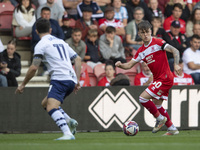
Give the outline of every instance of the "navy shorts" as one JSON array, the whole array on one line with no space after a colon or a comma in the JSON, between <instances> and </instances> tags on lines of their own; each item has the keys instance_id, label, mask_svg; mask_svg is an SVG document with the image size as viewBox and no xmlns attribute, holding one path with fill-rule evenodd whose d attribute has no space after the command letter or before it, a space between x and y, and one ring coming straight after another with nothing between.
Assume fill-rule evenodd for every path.
<instances>
[{"instance_id":1,"label":"navy shorts","mask_svg":"<svg viewBox=\"0 0 200 150\"><path fill-rule=\"evenodd\" d=\"M63 81L55 80L51 80L50 85L48 92L47 98L53 98L61 102L62 104L63 102L63 101L65 98L67 96L73 92L75 85L75 83L73 81L69 80L61 80Z\"/></svg>"}]
</instances>

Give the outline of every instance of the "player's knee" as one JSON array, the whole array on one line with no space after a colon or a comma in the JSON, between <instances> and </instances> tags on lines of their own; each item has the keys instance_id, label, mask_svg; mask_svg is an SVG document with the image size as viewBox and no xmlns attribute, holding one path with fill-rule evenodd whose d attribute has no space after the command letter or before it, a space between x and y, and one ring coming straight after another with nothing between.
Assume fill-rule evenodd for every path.
<instances>
[{"instance_id":1,"label":"player's knee","mask_svg":"<svg viewBox=\"0 0 200 150\"><path fill-rule=\"evenodd\" d=\"M139 99L140 104L141 103L145 103L149 101L149 99L146 99L140 96Z\"/></svg>"}]
</instances>

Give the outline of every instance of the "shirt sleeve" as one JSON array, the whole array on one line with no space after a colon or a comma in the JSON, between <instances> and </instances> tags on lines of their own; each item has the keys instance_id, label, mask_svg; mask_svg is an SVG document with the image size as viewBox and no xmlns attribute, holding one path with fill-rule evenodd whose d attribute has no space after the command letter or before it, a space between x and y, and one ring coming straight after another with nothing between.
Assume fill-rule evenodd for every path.
<instances>
[{"instance_id":1,"label":"shirt sleeve","mask_svg":"<svg viewBox=\"0 0 200 150\"><path fill-rule=\"evenodd\" d=\"M35 47L34 52L34 56L38 55L43 56L44 55L44 51L46 46L45 43L41 43L39 40L39 42Z\"/></svg>"},{"instance_id":2,"label":"shirt sleeve","mask_svg":"<svg viewBox=\"0 0 200 150\"><path fill-rule=\"evenodd\" d=\"M140 62L142 59L140 54L139 56L139 52L141 48L141 46L137 51L134 58L131 59L137 62Z\"/></svg>"}]
</instances>

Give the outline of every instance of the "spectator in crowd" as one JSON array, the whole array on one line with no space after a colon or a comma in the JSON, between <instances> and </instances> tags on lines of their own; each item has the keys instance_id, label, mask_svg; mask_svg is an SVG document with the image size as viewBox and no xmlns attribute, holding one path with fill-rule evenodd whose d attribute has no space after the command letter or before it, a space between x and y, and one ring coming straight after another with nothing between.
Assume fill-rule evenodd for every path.
<instances>
[{"instance_id":1,"label":"spectator in crowd","mask_svg":"<svg viewBox=\"0 0 200 150\"><path fill-rule=\"evenodd\" d=\"M145 62L142 62L141 65L141 72L135 76L134 83L135 86L141 86L145 85L144 86L148 85L153 82L153 76L149 68Z\"/></svg>"},{"instance_id":2,"label":"spectator in crowd","mask_svg":"<svg viewBox=\"0 0 200 150\"><path fill-rule=\"evenodd\" d=\"M110 6L107 6L104 13L105 13L105 18L99 20L99 26L105 33L106 28L109 26L113 26L115 28L116 32L116 34L122 37L124 34L125 36L125 31L123 23L120 20L114 19L115 12L114 11L114 7Z\"/></svg>"},{"instance_id":3,"label":"spectator in crowd","mask_svg":"<svg viewBox=\"0 0 200 150\"><path fill-rule=\"evenodd\" d=\"M175 20L171 23L170 32L168 32L168 36L163 36L163 39L168 43L178 49L180 53L180 57L182 57L183 51L188 47L187 42L186 36L180 32L180 22ZM174 70L173 65L174 67L174 62L173 55L171 53L167 52L167 55L169 63L170 68L173 73Z\"/></svg>"},{"instance_id":4,"label":"spectator in crowd","mask_svg":"<svg viewBox=\"0 0 200 150\"><path fill-rule=\"evenodd\" d=\"M86 46L85 42L81 40L82 34L81 30L78 28L74 28L72 31L72 33L71 38L68 39L64 42L68 43L71 48L81 57L82 61L83 61L85 56L86 50Z\"/></svg>"},{"instance_id":5,"label":"spectator in crowd","mask_svg":"<svg viewBox=\"0 0 200 150\"><path fill-rule=\"evenodd\" d=\"M168 11L165 11L164 15L166 16L164 17L169 17L173 14L174 6L174 5L180 3L178 4L182 5L182 13L180 17L180 19L184 20L186 23L187 21L190 16L190 11L185 1L184 3L184 0L170 0L170 2L165 6L167 7L164 9Z\"/></svg>"},{"instance_id":6,"label":"spectator in crowd","mask_svg":"<svg viewBox=\"0 0 200 150\"><path fill-rule=\"evenodd\" d=\"M185 34L186 30L185 32L186 28L185 30L186 26L185 22L182 18L181 20L180 17L183 11L183 8L181 4L179 3L175 3L177 4L174 4L172 12L172 15L164 20L163 27L167 32L169 32L171 23L175 20L180 22L180 32L183 34Z\"/></svg>"},{"instance_id":7,"label":"spectator in crowd","mask_svg":"<svg viewBox=\"0 0 200 150\"><path fill-rule=\"evenodd\" d=\"M20 2L19 0L19 4L15 9L13 15L12 25L15 27L15 33L16 37L23 37L30 36L32 31L32 27L36 20L35 13L35 11L33 7L32 6L31 0L21 0Z\"/></svg>"},{"instance_id":8,"label":"spectator in crowd","mask_svg":"<svg viewBox=\"0 0 200 150\"><path fill-rule=\"evenodd\" d=\"M94 0L98 5L98 7L99 5L101 9L104 13L104 11L106 7L107 6L111 4L111 0Z\"/></svg>"},{"instance_id":9,"label":"spectator in crowd","mask_svg":"<svg viewBox=\"0 0 200 150\"><path fill-rule=\"evenodd\" d=\"M115 78L115 69L114 65L112 61L107 61L105 65L105 71L106 75L99 81L97 86L110 86L110 84L111 80Z\"/></svg>"},{"instance_id":10,"label":"spectator in crowd","mask_svg":"<svg viewBox=\"0 0 200 150\"><path fill-rule=\"evenodd\" d=\"M166 32L162 27L162 18L154 16L153 18L152 16L152 22L151 20L152 28L152 36L154 37L161 38L165 37L166 39L168 37Z\"/></svg>"},{"instance_id":11,"label":"spectator in crowd","mask_svg":"<svg viewBox=\"0 0 200 150\"><path fill-rule=\"evenodd\" d=\"M72 27L70 26L71 20L68 16L69 15L63 15L63 16L62 20L63 24L61 27L65 36L64 40L66 40L70 38L71 38L72 31Z\"/></svg>"},{"instance_id":12,"label":"spectator in crowd","mask_svg":"<svg viewBox=\"0 0 200 150\"><path fill-rule=\"evenodd\" d=\"M100 51L102 56L105 60L109 60L109 59L113 61L114 63L118 61L125 62L126 62L124 51L124 48L121 40L119 36L116 35L116 29L114 27L110 26L109 25L106 29L105 34L103 34L100 38L99 43Z\"/></svg>"},{"instance_id":13,"label":"spectator in crowd","mask_svg":"<svg viewBox=\"0 0 200 150\"><path fill-rule=\"evenodd\" d=\"M121 21L125 27L127 25L128 17L128 13L126 7L122 6L122 1L120 0L111 0L111 4L114 8L115 15L114 18Z\"/></svg>"},{"instance_id":14,"label":"spectator in crowd","mask_svg":"<svg viewBox=\"0 0 200 150\"><path fill-rule=\"evenodd\" d=\"M190 18L187 23L186 26L186 33L187 37L191 37L193 34L193 25L196 23L200 23L200 8L197 8L194 10L193 11Z\"/></svg>"},{"instance_id":15,"label":"spectator in crowd","mask_svg":"<svg viewBox=\"0 0 200 150\"><path fill-rule=\"evenodd\" d=\"M111 80L110 85L111 86L130 86L130 80L128 76L122 73L117 73L119 74L116 74L115 78Z\"/></svg>"},{"instance_id":16,"label":"spectator in crowd","mask_svg":"<svg viewBox=\"0 0 200 150\"><path fill-rule=\"evenodd\" d=\"M193 2L193 10L195 10L195 9L200 7L200 1L198 0L192 0Z\"/></svg>"},{"instance_id":17,"label":"spectator in crowd","mask_svg":"<svg viewBox=\"0 0 200 150\"><path fill-rule=\"evenodd\" d=\"M77 5L81 2L83 1L81 0L63 0L63 4L65 9L66 10L68 15L72 18L76 20L78 19L78 17L77 12L78 14L77 9Z\"/></svg>"},{"instance_id":18,"label":"spectator in crowd","mask_svg":"<svg viewBox=\"0 0 200 150\"><path fill-rule=\"evenodd\" d=\"M51 16L50 14L51 19L57 20L60 26L62 26L62 17L64 14L63 10L62 9L58 4L53 1L55 0L46 0L48 1L44 4L39 6L37 10L37 19L40 18L41 10L43 7L49 7L51 11Z\"/></svg>"},{"instance_id":19,"label":"spectator in crowd","mask_svg":"<svg viewBox=\"0 0 200 150\"><path fill-rule=\"evenodd\" d=\"M16 52L16 41L14 40L12 40L8 42L7 49L0 53L1 61L1 65L3 62L3 65L1 69L1 74L5 76L7 78L7 82L9 87L17 87L18 85L16 78L16 77L20 76L21 72L21 59L20 55Z\"/></svg>"},{"instance_id":20,"label":"spectator in crowd","mask_svg":"<svg viewBox=\"0 0 200 150\"><path fill-rule=\"evenodd\" d=\"M82 11L83 8L87 6L91 7L93 11L92 14L92 18L95 19L103 18L104 14L100 8L97 4L98 3L91 1L93 0L83 0L82 2L77 5L77 9L79 18L83 16Z\"/></svg>"},{"instance_id":21,"label":"spectator in crowd","mask_svg":"<svg viewBox=\"0 0 200 150\"><path fill-rule=\"evenodd\" d=\"M199 36L200 36L200 22L196 22L195 24L194 22L192 33L193 31L193 36L195 34ZM187 44L189 48L191 46L190 43L190 42L192 38L192 36L191 36L187 38Z\"/></svg>"},{"instance_id":22,"label":"spectator in crowd","mask_svg":"<svg viewBox=\"0 0 200 150\"><path fill-rule=\"evenodd\" d=\"M100 59L99 47L98 40L98 33L97 29L90 29L89 31L88 29L87 41L86 39L87 52L86 52L84 60L88 62L86 63L93 68L98 64L101 64Z\"/></svg>"},{"instance_id":23,"label":"spectator in crowd","mask_svg":"<svg viewBox=\"0 0 200 150\"><path fill-rule=\"evenodd\" d=\"M6 68L7 64L5 61L4 62L0 56L0 87L7 87L8 86L7 79L5 75L3 75L2 69L5 68Z\"/></svg>"},{"instance_id":24,"label":"spectator in crowd","mask_svg":"<svg viewBox=\"0 0 200 150\"><path fill-rule=\"evenodd\" d=\"M50 8L48 7L43 7L41 10L41 18L44 18L50 21L52 31L51 29L51 35L52 35L58 38L63 39L64 39L64 34L61 28L56 20L50 18L51 12ZM32 36L31 45L32 49L31 47L32 52L34 52L34 48L36 44L37 44L40 39L37 33L36 32L36 24L34 24L32 28Z\"/></svg>"},{"instance_id":25,"label":"spectator in crowd","mask_svg":"<svg viewBox=\"0 0 200 150\"><path fill-rule=\"evenodd\" d=\"M0 37L0 51L1 53L4 49L3 43L2 42Z\"/></svg>"},{"instance_id":26,"label":"spectator in crowd","mask_svg":"<svg viewBox=\"0 0 200 150\"><path fill-rule=\"evenodd\" d=\"M80 29L82 33L82 39L84 42L87 36L88 30L93 29L97 29L98 33L98 37L99 36L103 34L103 31L100 29L97 21L92 19L91 17L92 15L92 11L93 11L91 7L89 6L85 6L87 7L83 7L82 10L82 17L76 21L75 28L80 28Z\"/></svg>"},{"instance_id":27,"label":"spectator in crowd","mask_svg":"<svg viewBox=\"0 0 200 150\"><path fill-rule=\"evenodd\" d=\"M200 38L199 36L194 34L191 39L190 44L191 46L184 51L182 59L183 59L184 64L183 71L186 73L191 75L193 79L195 84L200 84L200 49L199 51L200 43Z\"/></svg>"},{"instance_id":28,"label":"spectator in crowd","mask_svg":"<svg viewBox=\"0 0 200 150\"><path fill-rule=\"evenodd\" d=\"M149 0L149 8L151 12L153 18L154 17L158 17L162 19L162 23L164 18L164 17L162 12L160 8L158 8L158 0Z\"/></svg>"},{"instance_id":29,"label":"spectator in crowd","mask_svg":"<svg viewBox=\"0 0 200 150\"><path fill-rule=\"evenodd\" d=\"M137 50L143 43L141 39L138 35L138 31L137 26L143 19L144 15L144 10L140 7L136 7L134 10L133 17L134 15L134 19L131 22L130 21L126 27L126 42L127 46L131 47Z\"/></svg>"},{"instance_id":30,"label":"spectator in crowd","mask_svg":"<svg viewBox=\"0 0 200 150\"><path fill-rule=\"evenodd\" d=\"M167 4L169 0L158 0L158 8L161 9L161 10L164 15L166 4ZM145 3L148 4L149 4L149 0L144 0ZM149 6L150 5L148 5L148 6Z\"/></svg>"},{"instance_id":31,"label":"spectator in crowd","mask_svg":"<svg viewBox=\"0 0 200 150\"><path fill-rule=\"evenodd\" d=\"M54 2L58 4L62 10L64 13L65 11L65 7L64 9L63 1L66 1L64 0L54 0ZM39 6L43 5L48 2L47 1L47 0L37 0L39 4Z\"/></svg>"},{"instance_id":32,"label":"spectator in crowd","mask_svg":"<svg viewBox=\"0 0 200 150\"><path fill-rule=\"evenodd\" d=\"M194 82L192 76L183 72L183 67L184 65L182 59L180 59L179 64L179 65L181 68L179 76L176 72L173 72L174 78L174 84L172 85L194 85Z\"/></svg>"},{"instance_id":33,"label":"spectator in crowd","mask_svg":"<svg viewBox=\"0 0 200 150\"><path fill-rule=\"evenodd\" d=\"M148 20L150 23L152 15L151 14L150 10L149 10L147 5L141 0L130 0L126 3L126 7L128 12L128 22L132 21L133 19L134 10L136 7L140 7L143 8L145 16L144 14L144 20Z\"/></svg>"}]
</instances>

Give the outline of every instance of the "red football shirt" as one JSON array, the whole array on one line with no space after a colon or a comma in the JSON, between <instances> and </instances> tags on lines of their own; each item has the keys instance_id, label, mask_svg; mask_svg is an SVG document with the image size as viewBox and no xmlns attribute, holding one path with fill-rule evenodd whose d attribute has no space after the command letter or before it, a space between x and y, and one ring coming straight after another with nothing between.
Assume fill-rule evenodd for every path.
<instances>
[{"instance_id":1,"label":"red football shirt","mask_svg":"<svg viewBox=\"0 0 200 150\"><path fill-rule=\"evenodd\" d=\"M152 38L149 44L146 47L144 44L138 49L136 54L134 58L132 59L138 62L142 60L147 63L148 66L153 74L154 81L158 81L157 80L164 82L166 84L172 84L173 82L173 75L171 71L170 70L166 54L166 52L163 48L167 45L165 41L161 39Z\"/></svg>"},{"instance_id":2,"label":"red football shirt","mask_svg":"<svg viewBox=\"0 0 200 150\"><path fill-rule=\"evenodd\" d=\"M194 82L192 76L188 74L184 73L183 74L182 76L177 76L173 71L174 79L174 85L194 85Z\"/></svg>"}]
</instances>

